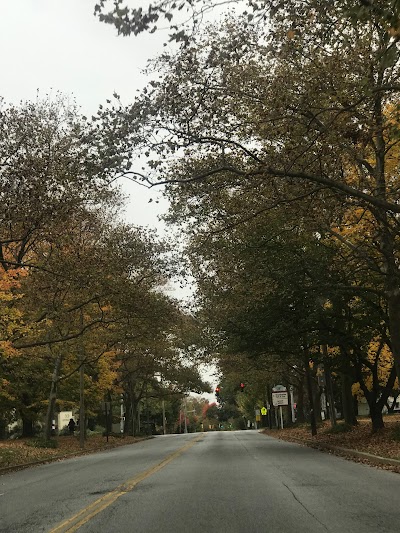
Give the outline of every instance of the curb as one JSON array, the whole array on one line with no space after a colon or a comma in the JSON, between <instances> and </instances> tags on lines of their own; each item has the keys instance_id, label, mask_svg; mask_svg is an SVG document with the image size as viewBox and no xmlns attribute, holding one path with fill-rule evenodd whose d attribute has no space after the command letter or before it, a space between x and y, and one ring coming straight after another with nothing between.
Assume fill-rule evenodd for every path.
<instances>
[{"instance_id":1,"label":"curb","mask_svg":"<svg viewBox=\"0 0 400 533\"><path fill-rule=\"evenodd\" d=\"M112 450L123 446L127 446L136 444L140 442L154 438L153 436L139 438L137 441L110 447L105 446L105 447L94 450L81 450L51 457L44 459L27 463L18 464L0 468L0 476L9 472L21 470L28 468L58 461L70 458L93 454L106 451Z\"/></svg>"},{"instance_id":2,"label":"curb","mask_svg":"<svg viewBox=\"0 0 400 533\"><path fill-rule=\"evenodd\" d=\"M355 450L332 445L324 443L316 442L309 440L300 439L295 437L290 437L291 440L285 442L294 442L300 444L302 444L315 449L324 450L335 452L342 456L345 455L354 457L360 459L365 459L372 462L376 464L393 466L400 467L400 460L393 459ZM280 438L278 437L272 437L275 438Z\"/></svg>"}]
</instances>

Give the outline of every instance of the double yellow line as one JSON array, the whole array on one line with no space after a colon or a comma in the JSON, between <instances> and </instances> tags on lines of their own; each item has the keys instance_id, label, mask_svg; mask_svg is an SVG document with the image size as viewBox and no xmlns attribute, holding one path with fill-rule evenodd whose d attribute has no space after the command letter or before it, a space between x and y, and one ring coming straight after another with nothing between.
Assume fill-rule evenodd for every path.
<instances>
[{"instance_id":1,"label":"double yellow line","mask_svg":"<svg viewBox=\"0 0 400 533\"><path fill-rule=\"evenodd\" d=\"M112 491L106 494L86 507L69 519L63 522L48 533L73 533L99 513L115 502L118 498L132 490L142 481L160 470L189 449L203 437L203 433L198 436L185 445L166 457L163 461L130 479L117 487Z\"/></svg>"}]
</instances>

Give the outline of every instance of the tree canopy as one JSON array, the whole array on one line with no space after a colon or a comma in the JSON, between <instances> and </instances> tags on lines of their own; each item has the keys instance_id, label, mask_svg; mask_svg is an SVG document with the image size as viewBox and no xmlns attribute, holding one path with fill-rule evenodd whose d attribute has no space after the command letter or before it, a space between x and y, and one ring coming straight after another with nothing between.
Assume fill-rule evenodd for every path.
<instances>
[{"instance_id":1,"label":"tree canopy","mask_svg":"<svg viewBox=\"0 0 400 533\"><path fill-rule=\"evenodd\" d=\"M303 0L288 2L272 0L252 3L247 11L225 16L221 23L204 25L200 30L184 37L179 51L162 54L152 67L157 74L134 104L125 109L117 105L105 113L106 120L119 120L123 152L128 146L126 133L131 129L130 146L125 156L145 151L149 159L142 169L131 169L133 176L151 185L163 182L172 205L168 220L180 223L194 254L200 254L196 267L203 302L213 293L230 302L221 313L242 317L236 324L246 324L250 341L264 343L260 328L254 331L276 309L283 330L309 322L306 327L308 340L340 345L347 356L363 353L363 364L368 364L368 345L378 336L390 347L398 375L400 370L400 295L398 225L398 180L399 2L375 2ZM291 258L274 236L278 257L286 267L287 289L279 292L272 282L267 287L280 301L267 300L268 292L256 291L260 305L247 305L245 273L240 283L233 284L237 272L251 272L249 277L257 288L277 270L273 253L267 257L257 286L254 279L258 270L246 262L246 254L224 258L227 249L231 250L241 225L246 226L246 243L251 250L250 221L256 220L288 234L308 236L290 244L303 268L314 255L314 267L290 272ZM168 19L191 5L194 25L201 20L196 15L217 6L219 2L157 2L147 11L136 8L132 11L118 3L106 21L116 24L122 34L151 30L160 18ZM359 334L349 336L343 317L346 313L359 323ZM286 224L283 208L293 211L297 224ZM269 239L269 230L257 230L260 239ZM306 288L313 285L312 276L319 282L318 292ZM288 305L299 312L291 323ZM366 325L360 318L368 315L373 321ZM238 340L245 341L244 331L239 329ZM297 338L299 346L313 344ZM363 343L361 331L369 331ZM97 10L104 14L105 2ZM313 251L305 261L309 245ZM275 328L269 324L269 337Z\"/></svg>"},{"instance_id":2,"label":"tree canopy","mask_svg":"<svg viewBox=\"0 0 400 533\"><path fill-rule=\"evenodd\" d=\"M50 437L51 422L56 409L77 409L82 393L82 374L88 414L98 412L105 397L128 393L126 372L141 365L141 374L135 378L138 387L154 382L156 373L162 371L162 377L172 383L174 389L166 394L182 394L192 390L201 391L209 387L201 378L195 363L181 355L181 342L178 325L184 318L177 302L166 294L164 288L169 279L171 269L167 242L160 241L153 232L124 223L117 214L123 200L114 181L125 172L119 154L108 149L110 130L93 117L89 120L61 95L54 100L21 103L18 107L4 104L0 116L3 128L0 143L0 192L3 200L0 212L0 299L2 303L0 326L0 380L1 432L8 422L22 417L24 434L31 434L34 424L47 408L46 433Z\"/></svg>"}]
</instances>

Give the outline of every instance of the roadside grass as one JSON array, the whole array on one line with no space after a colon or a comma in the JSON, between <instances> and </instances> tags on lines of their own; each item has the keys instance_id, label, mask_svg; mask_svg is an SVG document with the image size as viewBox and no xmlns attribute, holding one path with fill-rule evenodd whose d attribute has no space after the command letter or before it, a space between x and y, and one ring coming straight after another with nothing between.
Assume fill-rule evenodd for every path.
<instances>
[{"instance_id":1,"label":"roadside grass","mask_svg":"<svg viewBox=\"0 0 400 533\"><path fill-rule=\"evenodd\" d=\"M127 436L123 438L119 437L110 436L108 444L105 437L98 435L91 435L86 439L84 449L80 449L79 437L75 436L61 436L52 438L49 444L41 438L24 439L0 441L0 468L13 467L17 467L25 464L60 459L70 456L79 455L83 453L94 453L94 452L113 448L137 442L144 439Z\"/></svg>"}]
</instances>

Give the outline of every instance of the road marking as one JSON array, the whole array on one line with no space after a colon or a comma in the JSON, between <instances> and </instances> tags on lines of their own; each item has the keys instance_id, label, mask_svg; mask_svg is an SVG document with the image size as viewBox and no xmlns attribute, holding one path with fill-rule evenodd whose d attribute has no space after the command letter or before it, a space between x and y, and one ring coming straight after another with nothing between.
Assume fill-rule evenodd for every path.
<instances>
[{"instance_id":1,"label":"road marking","mask_svg":"<svg viewBox=\"0 0 400 533\"><path fill-rule=\"evenodd\" d=\"M69 519L63 522L55 528L48 533L73 533L99 513L105 509L123 495L131 491L142 481L160 470L189 449L200 440L205 434L201 434L177 450L166 457L166 458L156 465L128 480L86 507Z\"/></svg>"}]
</instances>

